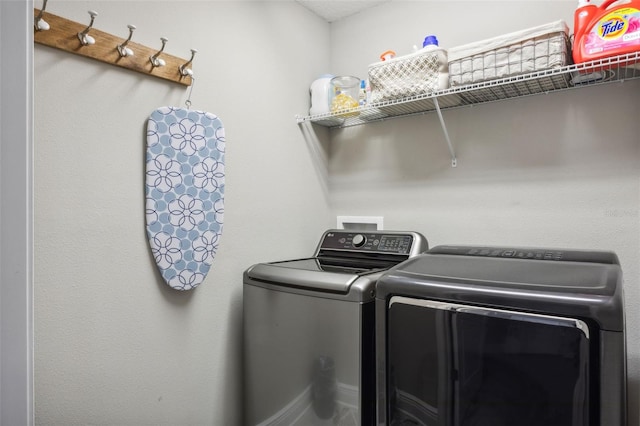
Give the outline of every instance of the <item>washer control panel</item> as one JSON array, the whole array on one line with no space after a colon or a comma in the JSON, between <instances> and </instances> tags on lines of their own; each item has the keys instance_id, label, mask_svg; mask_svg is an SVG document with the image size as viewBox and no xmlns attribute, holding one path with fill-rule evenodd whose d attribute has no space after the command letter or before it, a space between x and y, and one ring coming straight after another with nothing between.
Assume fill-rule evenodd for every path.
<instances>
[{"instance_id":1,"label":"washer control panel","mask_svg":"<svg viewBox=\"0 0 640 426\"><path fill-rule=\"evenodd\" d=\"M361 252L369 252L406 255L410 254L414 243L414 235L410 233L361 232L335 231L328 231L321 242L319 249L328 250L354 251Z\"/></svg>"}]
</instances>

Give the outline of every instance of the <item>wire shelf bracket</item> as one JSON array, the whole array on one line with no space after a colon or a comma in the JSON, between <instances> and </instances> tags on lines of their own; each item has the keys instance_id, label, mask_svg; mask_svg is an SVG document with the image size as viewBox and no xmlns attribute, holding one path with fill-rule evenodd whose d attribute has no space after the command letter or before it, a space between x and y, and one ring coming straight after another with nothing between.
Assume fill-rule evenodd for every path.
<instances>
[{"instance_id":1,"label":"wire shelf bracket","mask_svg":"<svg viewBox=\"0 0 640 426\"><path fill-rule=\"evenodd\" d=\"M435 107L441 126L445 139L447 143L451 158L451 165L453 168L457 167L457 160L455 152L449 136L445 122L443 118L441 110L439 105L438 98L434 98L434 103Z\"/></svg>"}]
</instances>

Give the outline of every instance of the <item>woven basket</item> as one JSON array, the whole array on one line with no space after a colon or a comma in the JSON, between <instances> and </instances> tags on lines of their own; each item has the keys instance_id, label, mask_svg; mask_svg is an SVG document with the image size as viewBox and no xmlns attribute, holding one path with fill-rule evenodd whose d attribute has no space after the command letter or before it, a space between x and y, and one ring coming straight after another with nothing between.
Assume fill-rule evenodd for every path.
<instances>
[{"instance_id":1,"label":"woven basket","mask_svg":"<svg viewBox=\"0 0 640 426\"><path fill-rule=\"evenodd\" d=\"M556 21L551 23L452 48L449 51L449 75L451 87L481 82L494 79L505 78L537 71L561 67L571 63L571 53L568 32L568 27L564 21Z\"/></svg>"},{"instance_id":2,"label":"woven basket","mask_svg":"<svg viewBox=\"0 0 640 426\"><path fill-rule=\"evenodd\" d=\"M448 88L448 63L446 51L442 49L422 49L417 52L370 65L368 71L369 82L371 89L371 102L375 103L423 95Z\"/></svg>"}]
</instances>

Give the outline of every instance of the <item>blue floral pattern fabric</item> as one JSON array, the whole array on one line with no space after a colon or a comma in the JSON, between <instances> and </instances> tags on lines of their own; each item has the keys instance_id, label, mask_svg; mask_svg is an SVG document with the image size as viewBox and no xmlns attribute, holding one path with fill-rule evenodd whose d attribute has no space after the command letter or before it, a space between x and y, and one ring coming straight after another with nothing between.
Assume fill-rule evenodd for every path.
<instances>
[{"instance_id":1,"label":"blue floral pattern fabric","mask_svg":"<svg viewBox=\"0 0 640 426\"><path fill-rule=\"evenodd\" d=\"M219 245L223 227L225 176L225 135L222 123L216 115L201 111L170 107L162 107L153 112L147 122L147 144L145 190L146 198L146 230L152 254L163 278L170 287L179 290L191 290L203 282L211 266Z\"/></svg>"}]
</instances>

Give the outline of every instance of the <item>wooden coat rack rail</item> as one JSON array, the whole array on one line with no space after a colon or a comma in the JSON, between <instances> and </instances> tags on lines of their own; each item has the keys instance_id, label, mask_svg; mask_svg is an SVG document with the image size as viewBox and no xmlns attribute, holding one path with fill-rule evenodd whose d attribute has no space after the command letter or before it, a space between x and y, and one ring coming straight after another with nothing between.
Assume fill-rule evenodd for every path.
<instances>
[{"instance_id":1,"label":"wooden coat rack rail","mask_svg":"<svg viewBox=\"0 0 640 426\"><path fill-rule=\"evenodd\" d=\"M44 11L42 17L49 25L50 29L34 31L34 42L117 66L184 85L189 86L192 82L191 75L183 75L181 68L190 63L193 57L189 60L167 54L163 52L157 55L161 49L153 49L138 43L130 41L125 45L135 53L131 56L120 56L117 46L122 45L128 39L118 37L91 27L88 33L95 40L95 44L89 45L83 45L78 36L88 26L55 15ZM153 66L150 58L155 55L164 61L164 66ZM34 17L40 13L40 9L34 9Z\"/></svg>"}]
</instances>

